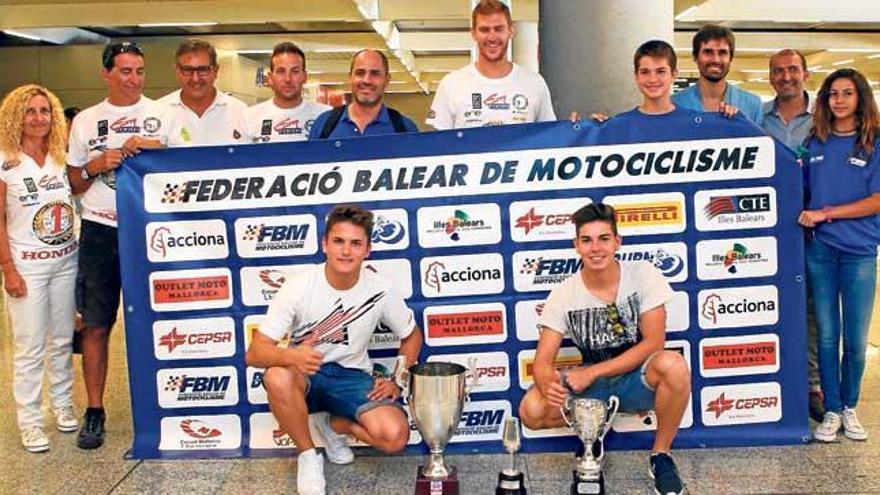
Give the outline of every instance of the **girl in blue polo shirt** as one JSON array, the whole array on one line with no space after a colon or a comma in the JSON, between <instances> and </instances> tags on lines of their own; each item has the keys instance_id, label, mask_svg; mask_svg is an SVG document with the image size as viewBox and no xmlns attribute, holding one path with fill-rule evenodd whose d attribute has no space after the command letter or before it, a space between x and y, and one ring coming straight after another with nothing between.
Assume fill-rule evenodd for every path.
<instances>
[{"instance_id":1,"label":"girl in blue polo shirt","mask_svg":"<svg viewBox=\"0 0 880 495\"><path fill-rule=\"evenodd\" d=\"M869 85L864 76L853 69L840 69L829 75L823 83L817 96L811 133L807 143L809 151L808 161L804 163L808 194L808 206L799 216L799 224L812 229L814 234L806 245L806 263L819 326L819 366L826 411L823 422L814 430L814 439L824 442L834 442L842 425L846 437L855 440L867 440L867 433L859 421L856 412L865 363L866 345L875 294L878 243L880 239L880 150L878 110ZM843 339L842 361L839 354L841 335Z\"/></svg>"}]
</instances>

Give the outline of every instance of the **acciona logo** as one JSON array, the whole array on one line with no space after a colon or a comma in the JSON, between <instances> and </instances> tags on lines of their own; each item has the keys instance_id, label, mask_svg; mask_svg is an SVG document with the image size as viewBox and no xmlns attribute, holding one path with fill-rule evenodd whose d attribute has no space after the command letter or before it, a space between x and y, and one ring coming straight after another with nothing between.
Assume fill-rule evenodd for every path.
<instances>
[{"instance_id":1,"label":"acciona logo","mask_svg":"<svg viewBox=\"0 0 880 495\"><path fill-rule=\"evenodd\" d=\"M774 325L778 320L778 290L776 286L765 285L759 286L705 289L698 293L698 304L699 324L703 329L726 328L734 328L764 325Z\"/></svg>"},{"instance_id":2,"label":"acciona logo","mask_svg":"<svg viewBox=\"0 0 880 495\"><path fill-rule=\"evenodd\" d=\"M212 450L235 449L239 448L241 443L241 427L239 417L233 414L223 415L179 416L162 418L160 427L161 431L159 450L167 451L180 450Z\"/></svg>"},{"instance_id":3,"label":"acciona logo","mask_svg":"<svg viewBox=\"0 0 880 495\"><path fill-rule=\"evenodd\" d=\"M234 319L227 317L178 320L161 320L153 322L153 339L155 358L161 360L215 358L232 356L235 352L234 325Z\"/></svg>"},{"instance_id":4,"label":"acciona logo","mask_svg":"<svg viewBox=\"0 0 880 495\"><path fill-rule=\"evenodd\" d=\"M504 274L503 259L500 254L482 254L476 255L432 257L423 258L420 263L421 285L422 292L425 297L444 297L466 295L496 294L504 291Z\"/></svg>"},{"instance_id":5,"label":"acciona logo","mask_svg":"<svg viewBox=\"0 0 880 495\"><path fill-rule=\"evenodd\" d=\"M702 280L735 279L755 277L772 276L776 274L778 266L777 239L773 237L755 237L753 238L743 238L707 240L698 242L696 247L697 259L697 275Z\"/></svg>"},{"instance_id":6,"label":"acciona logo","mask_svg":"<svg viewBox=\"0 0 880 495\"><path fill-rule=\"evenodd\" d=\"M229 254L225 223L221 220L203 220L201 221L153 222L146 224L147 256L150 261L156 263L179 261L214 259L225 259Z\"/></svg>"},{"instance_id":7,"label":"acciona logo","mask_svg":"<svg viewBox=\"0 0 880 495\"><path fill-rule=\"evenodd\" d=\"M240 218L235 221L235 235L237 242L237 249L240 256L244 258L258 258L305 255L315 254L317 250L317 229L314 215L288 215L282 216Z\"/></svg>"},{"instance_id":8,"label":"acciona logo","mask_svg":"<svg viewBox=\"0 0 880 495\"><path fill-rule=\"evenodd\" d=\"M782 417L782 400L780 383L775 382L758 383L704 387L701 391L701 401L702 421L705 426L716 426L773 422L779 421Z\"/></svg>"}]
</instances>

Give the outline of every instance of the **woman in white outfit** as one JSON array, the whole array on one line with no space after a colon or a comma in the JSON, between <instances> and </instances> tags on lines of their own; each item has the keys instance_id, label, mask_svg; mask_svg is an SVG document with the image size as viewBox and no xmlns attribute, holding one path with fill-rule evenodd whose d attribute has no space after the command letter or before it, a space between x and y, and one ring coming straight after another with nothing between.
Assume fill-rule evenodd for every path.
<instances>
[{"instance_id":1,"label":"woman in white outfit","mask_svg":"<svg viewBox=\"0 0 880 495\"><path fill-rule=\"evenodd\" d=\"M24 85L10 92L0 106L0 236L0 255L7 306L14 336L14 395L23 446L32 453L50 449L41 409L44 362L47 369L50 400L58 430L65 432L75 431L78 427L72 400L72 367L71 344L75 311L74 289L77 267L77 241L74 234L74 211L70 187L65 169L66 125L60 102L51 92L37 85Z\"/></svg>"}]
</instances>

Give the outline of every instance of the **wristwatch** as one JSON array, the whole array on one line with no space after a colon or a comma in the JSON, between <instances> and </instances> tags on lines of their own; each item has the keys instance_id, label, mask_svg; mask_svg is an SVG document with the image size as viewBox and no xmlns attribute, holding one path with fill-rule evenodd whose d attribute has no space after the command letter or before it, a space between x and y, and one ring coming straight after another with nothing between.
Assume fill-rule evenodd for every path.
<instances>
[{"instance_id":1,"label":"wristwatch","mask_svg":"<svg viewBox=\"0 0 880 495\"><path fill-rule=\"evenodd\" d=\"M92 180L97 176L93 176L88 173L87 166L83 166L81 169L81 178L86 181L90 181Z\"/></svg>"}]
</instances>

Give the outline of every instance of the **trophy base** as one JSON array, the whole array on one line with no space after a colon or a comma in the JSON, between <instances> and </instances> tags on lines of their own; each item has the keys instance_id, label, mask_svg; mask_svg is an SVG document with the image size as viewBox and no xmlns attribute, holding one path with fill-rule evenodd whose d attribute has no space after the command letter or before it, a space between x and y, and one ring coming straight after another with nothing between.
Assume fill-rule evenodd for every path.
<instances>
[{"instance_id":1,"label":"trophy base","mask_svg":"<svg viewBox=\"0 0 880 495\"><path fill-rule=\"evenodd\" d=\"M585 479L580 476L577 470L573 470L573 479L570 491L570 495L606 495L604 484L604 475L600 472L597 479Z\"/></svg>"},{"instance_id":2,"label":"trophy base","mask_svg":"<svg viewBox=\"0 0 880 495\"><path fill-rule=\"evenodd\" d=\"M418 467L415 490L415 495L459 495L459 481L457 477L457 467L449 467L449 477L441 479L434 479L426 477L422 474L423 465Z\"/></svg>"},{"instance_id":3,"label":"trophy base","mask_svg":"<svg viewBox=\"0 0 880 495\"><path fill-rule=\"evenodd\" d=\"M521 471L512 472L505 470L500 472L498 478L498 485L495 492L496 495L526 495L526 490L524 484L524 473Z\"/></svg>"}]
</instances>

